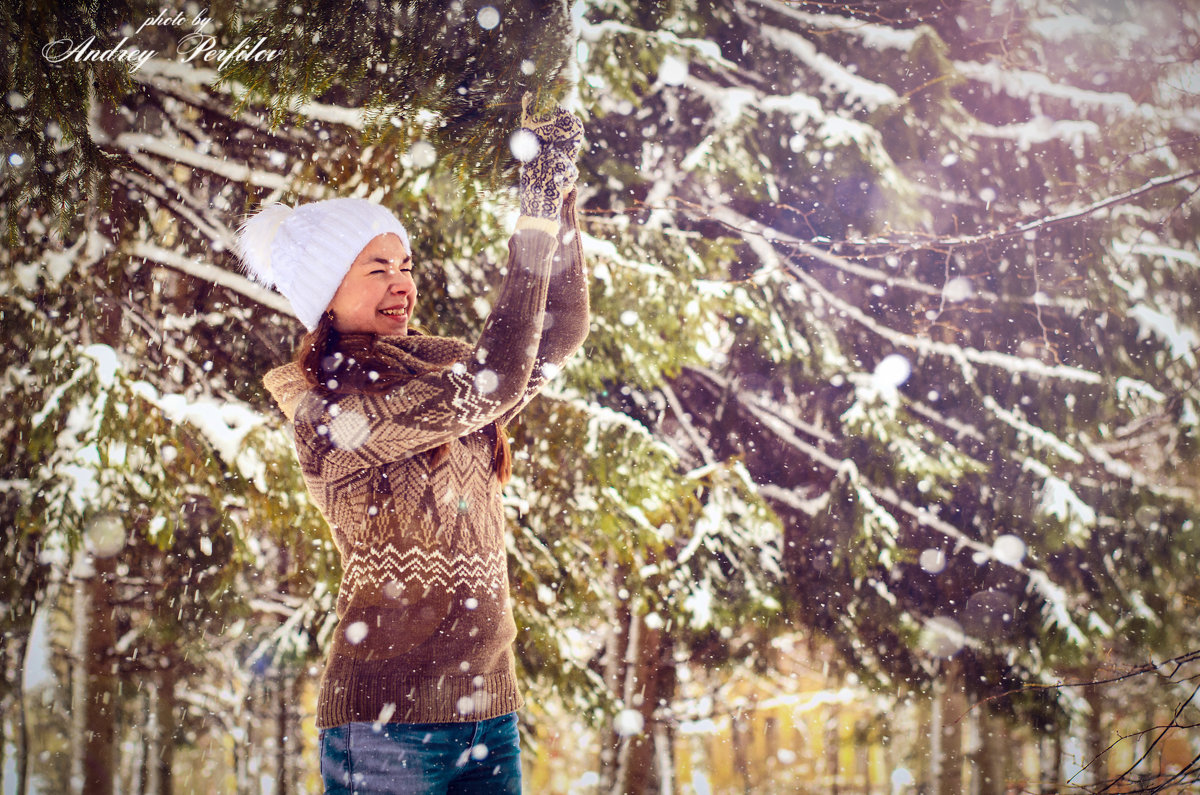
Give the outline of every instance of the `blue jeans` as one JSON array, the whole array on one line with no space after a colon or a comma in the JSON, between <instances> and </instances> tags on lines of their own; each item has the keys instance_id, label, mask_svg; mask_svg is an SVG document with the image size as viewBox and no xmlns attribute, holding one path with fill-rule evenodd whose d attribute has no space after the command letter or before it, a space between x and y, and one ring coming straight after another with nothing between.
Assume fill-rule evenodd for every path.
<instances>
[{"instance_id":1,"label":"blue jeans","mask_svg":"<svg viewBox=\"0 0 1200 795\"><path fill-rule=\"evenodd\" d=\"M516 713L511 713L480 722L405 724L378 724L358 722L320 730L321 770L327 795L486 795L521 792L521 765Z\"/></svg>"}]
</instances>

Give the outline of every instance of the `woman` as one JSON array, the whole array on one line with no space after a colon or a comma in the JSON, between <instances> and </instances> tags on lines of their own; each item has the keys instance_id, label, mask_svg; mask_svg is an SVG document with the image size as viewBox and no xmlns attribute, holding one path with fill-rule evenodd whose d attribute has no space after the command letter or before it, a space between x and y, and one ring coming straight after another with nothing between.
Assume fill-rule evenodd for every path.
<instances>
[{"instance_id":1,"label":"woman","mask_svg":"<svg viewBox=\"0 0 1200 795\"><path fill-rule=\"evenodd\" d=\"M361 199L335 199L292 208L269 206L245 224L238 244L249 272L283 292L308 330L292 363L268 372L265 383L294 427L297 453L311 496L326 518L345 567L337 603L339 623L330 648L318 701L322 772L328 793L488 793L521 791L515 711L521 706L511 646L517 632L509 602L501 489L512 467L505 427L584 339L588 323L587 283L575 215L575 163L583 135L579 121L561 108L544 119L522 119L541 145L521 170L521 216L510 242L507 270L493 310L476 345L415 333L409 326L417 298L411 249L404 227L383 207Z\"/></svg>"}]
</instances>

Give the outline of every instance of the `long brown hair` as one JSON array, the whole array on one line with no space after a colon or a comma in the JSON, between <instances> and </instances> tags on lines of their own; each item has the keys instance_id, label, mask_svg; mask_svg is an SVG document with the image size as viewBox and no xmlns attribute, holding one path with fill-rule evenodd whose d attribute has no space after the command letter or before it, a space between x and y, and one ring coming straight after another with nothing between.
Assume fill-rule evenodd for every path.
<instances>
[{"instance_id":1,"label":"long brown hair","mask_svg":"<svg viewBox=\"0 0 1200 795\"><path fill-rule=\"evenodd\" d=\"M343 334L334 329L332 313L324 312L315 330L305 334L299 342L294 359L295 363L300 366L310 387L324 389L336 372L339 391L353 391L379 393L408 380L412 376L393 372L381 363L374 349L377 336L373 334ZM512 459L505 426L496 420L491 425L495 438L492 459L494 472L502 485L511 478ZM439 466L449 455L451 443L444 443L430 451L432 468ZM364 377L367 372L377 373L375 378Z\"/></svg>"}]
</instances>

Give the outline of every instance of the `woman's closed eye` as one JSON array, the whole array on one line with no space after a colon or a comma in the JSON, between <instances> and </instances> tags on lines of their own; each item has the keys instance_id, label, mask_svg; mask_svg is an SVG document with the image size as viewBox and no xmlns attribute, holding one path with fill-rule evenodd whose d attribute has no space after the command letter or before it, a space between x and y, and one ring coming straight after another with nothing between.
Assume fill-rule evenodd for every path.
<instances>
[{"instance_id":1,"label":"woman's closed eye","mask_svg":"<svg viewBox=\"0 0 1200 795\"><path fill-rule=\"evenodd\" d=\"M370 275L385 275L392 272L401 273L412 273L412 262L411 258L407 258L398 264L389 259L379 258L372 261L368 273Z\"/></svg>"}]
</instances>

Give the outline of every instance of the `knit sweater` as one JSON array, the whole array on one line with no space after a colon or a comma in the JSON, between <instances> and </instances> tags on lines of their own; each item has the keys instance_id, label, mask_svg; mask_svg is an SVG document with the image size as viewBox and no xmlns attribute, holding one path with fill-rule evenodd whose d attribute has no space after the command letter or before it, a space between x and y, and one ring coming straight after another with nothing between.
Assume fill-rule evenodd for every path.
<instances>
[{"instance_id":1,"label":"knit sweater","mask_svg":"<svg viewBox=\"0 0 1200 795\"><path fill-rule=\"evenodd\" d=\"M478 721L511 712L521 706L512 647L516 632L509 596L501 485L493 470L494 422L509 423L585 338L588 324L588 292L572 194L563 209L562 224L522 217L510 242L507 270L497 300L476 345L421 335L377 339L375 348L392 366L419 374L378 394L309 387L297 363L274 369L263 380L294 427L297 454L310 493L329 525L344 566L336 608L338 619L318 697L319 729L359 721L412 723ZM450 452L435 468L430 451L447 443Z\"/></svg>"}]
</instances>

